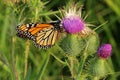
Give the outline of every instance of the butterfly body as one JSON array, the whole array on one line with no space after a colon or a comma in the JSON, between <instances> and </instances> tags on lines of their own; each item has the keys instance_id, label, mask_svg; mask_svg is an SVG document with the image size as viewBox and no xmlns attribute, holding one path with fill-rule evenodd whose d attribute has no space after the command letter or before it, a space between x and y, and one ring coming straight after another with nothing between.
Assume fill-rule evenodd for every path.
<instances>
[{"instance_id":1,"label":"butterfly body","mask_svg":"<svg viewBox=\"0 0 120 80\"><path fill-rule=\"evenodd\" d=\"M17 26L16 30L17 32L17 36L21 37L22 38L27 38L33 41L35 45L36 46L40 48L46 49L47 48L51 47L55 44L56 38L60 30L61 30L60 25L60 21L53 21L55 22L45 23L34 23L36 24L32 23L28 24L24 24Z\"/></svg>"}]
</instances>

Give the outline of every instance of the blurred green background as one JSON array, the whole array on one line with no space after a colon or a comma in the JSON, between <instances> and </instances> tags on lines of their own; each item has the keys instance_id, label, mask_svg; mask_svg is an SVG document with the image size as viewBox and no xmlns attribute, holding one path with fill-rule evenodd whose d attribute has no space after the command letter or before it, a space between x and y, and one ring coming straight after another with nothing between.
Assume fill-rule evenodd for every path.
<instances>
[{"instance_id":1,"label":"blurred green background","mask_svg":"<svg viewBox=\"0 0 120 80\"><path fill-rule=\"evenodd\" d=\"M16 31L15 29L18 24L34 22L45 22L55 20L57 19L55 15L56 13L59 17L60 13L58 9L62 8L71 2L70 1L70 0L25 0L18 0L17 2L14 0L0 0L0 80L24 80L22 79L31 80L40 80L38 79L47 80L70 80L68 72L65 66L63 66L60 62L55 59L55 55L61 59L63 58L63 54L60 54L59 50L56 50L57 45L51 49L46 50L42 50L35 47L34 46L31 41L28 41L17 37L16 35ZM83 12L82 16L85 16L85 14L88 14L86 21L92 24L96 25L96 27L101 25L101 27L95 31L99 34L100 39L100 43L111 43L113 48L111 59L109 59L109 64L110 62L113 71L115 71L114 76L115 77L111 76L105 80L120 80L120 37L119 33L120 29L120 0L75 0L75 2L79 3L83 5L84 5L82 10ZM24 66L28 66L27 68Z\"/></svg>"}]
</instances>

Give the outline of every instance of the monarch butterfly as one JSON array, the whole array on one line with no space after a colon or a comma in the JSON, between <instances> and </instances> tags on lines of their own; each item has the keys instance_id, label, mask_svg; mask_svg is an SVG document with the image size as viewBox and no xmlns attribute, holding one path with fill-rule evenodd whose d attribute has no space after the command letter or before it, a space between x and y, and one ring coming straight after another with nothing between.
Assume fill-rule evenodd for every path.
<instances>
[{"instance_id":1,"label":"monarch butterfly","mask_svg":"<svg viewBox=\"0 0 120 80\"><path fill-rule=\"evenodd\" d=\"M16 29L17 33L17 36L24 38L27 38L33 41L35 45L36 46L40 48L46 49L47 48L52 47L55 43L58 33L61 31L60 22L61 21L53 21L49 23L34 23L36 24L32 23L26 24L18 25Z\"/></svg>"}]
</instances>

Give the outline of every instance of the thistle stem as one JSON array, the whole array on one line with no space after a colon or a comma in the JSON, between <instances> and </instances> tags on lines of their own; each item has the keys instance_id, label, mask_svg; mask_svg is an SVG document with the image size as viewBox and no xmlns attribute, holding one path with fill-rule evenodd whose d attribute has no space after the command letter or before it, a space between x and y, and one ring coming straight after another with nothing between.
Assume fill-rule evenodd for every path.
<instances>
[{"instance_id":1,"label":"thistle stem","mask_svg":"<svg viewBox=\"0 0 120 80\"><path fill-rule=\"evenodd\" d=\"M75 74L74 67L74 57L72 55L70 58L69 56L70 65L70 69L72 80L76 79L75 78Z\"/></svg>"}]
</instances>

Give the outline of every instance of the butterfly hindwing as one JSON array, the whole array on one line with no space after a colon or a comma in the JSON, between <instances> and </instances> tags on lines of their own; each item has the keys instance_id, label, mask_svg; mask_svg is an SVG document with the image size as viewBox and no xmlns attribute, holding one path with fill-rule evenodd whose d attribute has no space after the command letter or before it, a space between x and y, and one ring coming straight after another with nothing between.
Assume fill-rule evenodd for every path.
<instances>
[{"instance_id":1,"label":"butterfly hindwing","mask_svg":"<svg viewBox=\"0 0 120 80\"><path fill-rule=\"evenodd\" d=\"M58 31L56 30L54 30L54 28L45 29L47 28L44 29L40 32L36 34L36 38L34 42L34 44L38 47L47 48L53 46L55 43L56 38L58 34Z\"/></svg>"}]
</instances>

